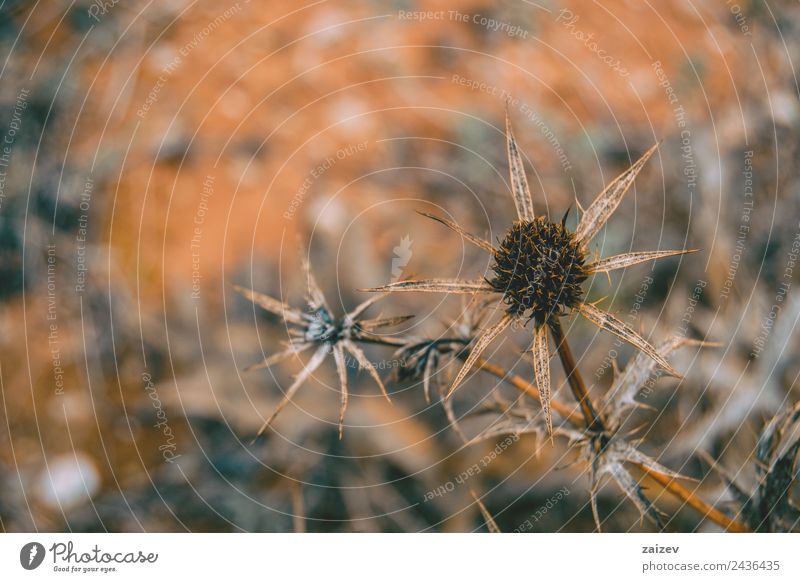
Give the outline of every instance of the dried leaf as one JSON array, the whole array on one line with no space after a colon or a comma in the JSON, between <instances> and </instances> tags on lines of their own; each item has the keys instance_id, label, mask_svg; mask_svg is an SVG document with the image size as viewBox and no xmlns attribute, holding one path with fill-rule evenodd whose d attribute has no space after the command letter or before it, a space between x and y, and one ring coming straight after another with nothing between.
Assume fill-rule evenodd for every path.
<instances>
[{"instance_id":1,"label":"dried leaf","mask_svg":"<svg viewBox=\"0 0 800 582\"><path fill-rule=\"evenodd\" d=\"M697 252L696 248L691 250L675 250L634 252L621 254L600 260L587 266L588 270L592 273L607 272L618 269L661 258Z\"/></svg>"},{"instance_id":2,"label":"dried leaf","mask_svg":"<svg viewBox=\"0 0 800 582\"><path fill-rule=\"evenodd\" d=\"M641 158L609 184L582 215L575 233L576 239L585 245L599 232L616 209L624 196L645 164L658 148L658 143L647 151Z\"/></svg>"},{"instance_id":3,"label":"dried leaf","mask_svg":"<svg viewBox=\"0 0 800 582\"><path fill-rule=\"evenodd\" d=\"M800 525L800 510L792 501L792 491L796 489L798 481L798 462L800 458L800 401L775 416L767 425L760 436L756 449L758 462L757 471L760 477L758 488L759 523L754 525L756 530L766 529L775 532L787 532L796 531Z\"/></svg>"},{"instance_id":4,"label":"dried leaf","mask_svg":"<svg viewBox=\"0 0 800 582\"><path fill-rule=\"evenodd\" d=\"M656 362L646 354L639 351L634 358L627 364L622 372L617 371L611 387L605 396L603 407L609 417L617 419L626 408L641 405L634 398L656 369ZM656 350L664 359L678 348L685 346L712 346L717 344L696 340L676 335L661 343Z\"/></svg>"},{"instance_id":5,"label":"dried leaf","mask_svg":"<svg viewBox=\"0 0 800 582\"><path fill-rule=\"evenodd\" d=\"M329 311L330 311L323 293L312 273L308 259L308 252L304 249L301 248L300 256L303 270L307 278L308 290L308 301L311 311L315 311L322 307Z\"/></svg>"},{"instance_id":6,"label":"dried leaf","mask_svg":"<svg viewBox=\"0 0 800 582\"><path fill-rule=\"evenodd\" d=\"M357 322L357 327L366 331L372 331L380 328L394 326L409 320L415 317L414 315L408 315L406 316L398 316L387 318L379 318L367 320L364 320Z\"/></svg>"},{"instance_id":7,"label":"dried leaf","mask_svg":"<svg viewBox=\"0 0 800 582\"><path fill-rule=\"evenodd\" d=\"M531 195L521 155L519 151L517 143L514 137L509 116L506 109L506 128L508 161L513 198L516 207L519 220L527 222L533 221L535 217Z\"/></svg>"},{"instance_id":8,"label":"dried leaf","mask_svg":"<svg viewBox=\"0 0 800 582\"><path fill-rule=\"evenodd\" d=\"M387 401L392 402L381 379L373 364L369 360L364 352L356 344L349 340L343 340L344 347L351 353L358 363L360 368L368 371L368 372L376 383Z\"/></svg>"},{"instance_id":9,"label":"dried leaf","mask_svg":"<svg viewBox=\"0 0 800 582\"><path fill-rule=\"evenodd\" d=\"M501 531L494 519L488 510L480 499L472 489L470 489L470 493L474 500L478 506L481 513L486 523L487 528L490 533L501 533Z\"/></svg>"},{"instance_id":10,"label":"dried leaf","mask_svg":"<svg viewBox=\"0 0 800 582\"><path fill-rule=\"evenodd\" d=\"M360 291L373 292L424 292L445 293L464 294L482 292L495 292L493 288L484 280L468 281L441 279L428 279L430 280L408 281L399 281L383 286L374 288L360 289Z\"/></svg>"},{"instance_id":11,"label":"dried leaf","mask_svg":"<svg viewBox=\"0 0 800 582\"><path fill-rule=\"evenodd\" d=\"M540 420L533 418L525 420L517 418L503 418L489 426L467 442L467 447L480 442L502 436L515 435L524 435L528 434L543 438L546 433L547 428Z\"/></svg>"},{"instance_id":12,"label":"dried leaf","mask_svg":"<svg viewBox=\"0 0 800 582\"><path fill-rule=\"evenodd\" d=\"M616 460L621 460L640 465L674 479L691 479L688 477L680 474L665 467L649 456L643 453L630 444L620 439L615 439L610 446L611 450L605 454Z\"/></svg>"},{"instance_id":13,"label":"dried leaf","mask_svg":"<svg viewBox=\"0 0 800 582\"><path fill-rule=\"evenodd\" d=\"M599 489L600 472L598 468L600 461L599 457L594 457L590 463L590 502L592 514L598 533L602 532L601 522L597 504L597 497Z\"/></svg>"},{"instance_id":14,"label":"dried leaf","mask_svg":"<svg viewBox=\"0 0 800 582\"><path fill-rule=\"evenodd\" d=\"M609 331L640 350L645 353L654 360L671 375L680 378L680 376L662 356L657 352L655 348L625 323L608 313L599 309L588 303L582 303L579 307L580 313L590 321L602 329Z\"/></svg>"},{"instance_id":15,"label":"dried leaf","mask_svg":"<svg viewBox=\"0 0 800 582\"><path fill-rule=\"evenodd\" d=\"M283 318L285 321L299 325L305 325L307 320L302 313L293 309L284 303L278 300L268 296L237 285L232 285L234 289L246 298L256 304L268 311Z\"/></svg>"},{"instance_id":16,"label":"dried leaf","mask_svg":"<svg viewBox=\"0 0 800 582\"><path fill-rule=\"evenodd\" d=\"M270 417L264 423L256 435L256 439L264 433L271 425L274 420L288 403L303 383L317 370L324 360L328 353L330 348L328 344L323 344L317 350L306 364L301 372L296 377L294 381L285 393L284 397Z\"/></svg>"},{"instance_id":17,"label":"dried leaf","mask_svg":"<svg viewBox=\"0 0 800 582\"><path fill-rule=\"evenodd\" d=\"M430 354L426 360L423 371L423 385L424 395L427 403L431 404L430 391L430 383L436 364L436 354Z\"/></svg>"},{"instance_id":18,"label":"dried leaf","mask_svg":"<svg viewBox=\"0 0 800 582\"><path fill-rule=\"evenodd\" d=\"M272 366L273 365L287 360L293 356L296 356L313 346L313 343L304 343L300 344L293 344L288 348L279 352L266 357L262 362L247 367L243 370L247 372Z\"/></svg>"},{"instance_id":19,"label":"dried leaf","mask_svg":"<svg viewBox=\"0 0 800 582\"><path fill-rule=\"evenodd\" d=\"M344 417L348 402L349 395L347 383L347 371L344 353L344 349L342 343L337 343L333 345L333 352L340 383L341 397L341 401L339 419L339 439L343 438L343 425Z\"/></svg>"},{"instance_id":20,"label":"dried leaf","mask_svg":"<svg viewBox=\"0 0 800 582\"><path fill-rule=\"evenodd\" d=\"M441 400L443 409L444 409L447 419L454 431L462 441L466 444L469 440L461 429L458 419L456 418L453 406L453 400L451 399L442 398Z\"/></svg>"},{"instance_id":21,"label":"dried leaf","mask_svg":"<svg viewBox=\"0 0 800 582\"><path fill-rule=\"evenodd\" d=\"M349 313L345 315L348 321L353 322L357 321L360 316L370 307L374 304L383 299L389 294L383 293L371 297L361 303Z\"/></svg>"},{"instance_id":22,"label":"dried leaf","mask_svg":"<svg viewBox=\"0 0 800 582\"><path fill-rule=\"evenodd\" d=\"M613 462L604 464L603 473L609 474L628 498L632 501L639 511L642 517L646 517L652 521L660 530L664 528L661 516L656 508L647 498L644 494L639 484L621 464Z\"/></svg>"},{"instance_id":23,"label":"dried leaf","mask_svg":"<svg viewBox=\"0 0 800 582\"><path fill-rule=\"evenodd\" d=\"M482 353L495 338L510 325L514 318L510 315L505 313L499 322L485 332L475 343L471 348L468 356L464 364L456 377L445 398L450 398L453 393L466 376Z\"/></svg>"},{"instance_id":24,"label":"dried leaf","mask_svg":"<svg viewBox=\"0 0 800 582\"><path fill-rule=\"evenodd\" d=\"M540 397L540 401L545 418L548 433L552 442L553 434L552 417L550 405L551 391L550 368L549 362L550 358L547 334L548 327L543 325L535 329L533 336L532 352L533 356L535 378Z\"/></svg>"},{"instance_id":25,"label":"dried leaf","mask_svg":"<svg viewBox=\"0 0 800 582\"><path fill-rule=\"evenodd\" d=\"M470 242L482 249L492 254L494 253L494 248L491 243L466 231L456 223L447 219L424 212L416 211L421 215L436 221L446 226L457 233Z\"/></svg>"}]
</instances>

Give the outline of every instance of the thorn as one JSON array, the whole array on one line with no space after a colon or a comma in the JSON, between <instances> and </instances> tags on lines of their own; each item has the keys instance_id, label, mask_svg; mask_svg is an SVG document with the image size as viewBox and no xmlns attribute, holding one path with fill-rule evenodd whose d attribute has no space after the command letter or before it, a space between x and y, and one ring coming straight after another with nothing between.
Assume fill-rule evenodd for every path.
<instances>
[{"instance_id":1,"label":"thorn","mask_svg":"<svg viewBox=\"0 0 800 582\"><path fill-rule=\"evenodd\" d=\"M565 225L570 212L572 210L572 206L569 206L563 217L561 222L562 228L565 228Z\"/></svg>"}]
</instances>

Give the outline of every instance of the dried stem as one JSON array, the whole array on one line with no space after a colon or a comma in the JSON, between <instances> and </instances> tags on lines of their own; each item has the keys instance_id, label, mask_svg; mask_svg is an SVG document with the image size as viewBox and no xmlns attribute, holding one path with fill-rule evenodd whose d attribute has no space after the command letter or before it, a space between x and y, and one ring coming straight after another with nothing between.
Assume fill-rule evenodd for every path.
<instances>
[{"instance_id":1,"label":"dried stem","mask_svg":"<svg viewBox=\"0 0 800 582\"><path fill-rule=\"evenodd\" d=\"M747 532L751 531L748 526L731 518L704 501L694 493L669 476L644 466L636 464L638 468L646 475L662 486L665 490L691 507L707 518L730 532ZM479 357L475 367L503 380L513 387L539 401L539 393L537 388L522 378L510 373L502 367L483 359ZM555 400L551 402L551 408L576 427L585 429L586 425L585 417L561 402ZM583 384L579 371L573 367L574 375L580 384Z\"/></svg>"},{"instance_id":2,"label":"dried stem","mask_svg":"<svg viewBox=\"0 0 800 582\"><path fill-rule=\"evenodd\" d=\"M569 346L559 324L551 325L551 331L572 390L581 407L581 414L564 403L555 400L551 400L551 408L577 428L583 429L596 423L602 428L602 420L592 403ZM647 476L662 486L665 490L691 507L707 518L730 532L748 532L752 530L745 524L733 519L700 498L673 478L637 463L638 468ZM504 381L521 392L539 401L540 397L537 387L518 376L511 373L500 366L479 357L473 366ZM361 340L384 345L396 346L396 342L375 336Z\"/></svg>"},{"instance_id":3,"label":"dried stem","mask_svg":"<svg viewBox=\"0 0 800 582\"><path fill-rule=\"evenodd\" d=\"M520 377L509 372L503 368L482 358L478 358L473 367L484 371L506 382L518 390L540 402L540 396L537 387ZM583 416L576 410L561 402L552 400L551 407L554 411L574 425L585 429Z\"/></svg>"},{"instance_id":4,"label":"dried stem","mask_svg":"<svg viewBox=\"0 0 800 582\"><path fill-rule=\"evenodd\" d=\"M559 356L573 394L580 406L586 423L590 430L597 432L605 430L604 423L594 407L585 384L578 370L574 357L557 318L553 318L549 325Z\"/></svg>"},{"instance_id":5,"label":"dried stem","mask_svg":"<svg viewBox=\"0 0 800 582\"><path fill-rule=\"evenodd\" d=\"M753 531L746 525L733 519L704 501L692 492L669 476L663 474L647 467L637 464L638 468L649 477L658 483L666 490L692 507L704 516L731 532L743 533Z\"/></svg>"}]
</instances>

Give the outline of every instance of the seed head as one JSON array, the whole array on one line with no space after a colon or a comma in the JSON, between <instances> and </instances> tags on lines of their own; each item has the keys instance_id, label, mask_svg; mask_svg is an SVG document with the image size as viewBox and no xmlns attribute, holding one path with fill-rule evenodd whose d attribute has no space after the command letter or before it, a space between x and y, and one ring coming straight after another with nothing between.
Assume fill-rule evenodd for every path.
<instances>
[{"instance_id":1,"label":"seed head","mask_svg":"<svg viewBox=\"0 0 800 582\"><path fill-rule=\"evenodd\" d=\"M510 314L520 316L527 315L529 319L535 319L537 325L544 325L552 317L561 315L581 304L583 292L581 286L589 274L583 249L572 233L565 228L564 223L552 223L541 217L530 221L518 221L508 230L499 248L495 250L493 268L495 275L488 283L501 294Z\"/></svg>"}]
</instances>

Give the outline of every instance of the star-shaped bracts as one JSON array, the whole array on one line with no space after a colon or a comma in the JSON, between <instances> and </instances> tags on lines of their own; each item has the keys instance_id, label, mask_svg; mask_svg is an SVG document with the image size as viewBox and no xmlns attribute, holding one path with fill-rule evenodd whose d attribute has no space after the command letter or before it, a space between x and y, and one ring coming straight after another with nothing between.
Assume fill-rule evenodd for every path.
<instances>
[{"instance_id":1,"label":"star-shaped bracts","mask_svg":"<svg viewBox=\"0 0 800 582\"><path fill-rule=\"evenodd\" d=\"M487 346L517 319L534 320L532 347L535 379L539 391L549 433L552 434L552 421L549 406L551 392L547 330L557 324L558 318L572 311L576 311L597 326L616 335L646 354L673 376L679 375L650 343L624 322L585 300L581 285L591 274L619 269L660 258L694 252L689 250L652 251L627 253L591 262L587 261L587 245L602 228L616 209L644 165L657 149L656 144L628 169L611 182L581 215L576 229L573 233L566 229L565 221L551 222L543 217L536 217L521 155L514 137L509 118L506 114L507 150L512 194L518 218L507 231L498 248L481 238L469 233L453 221L425 214L459 234L470 242L493 255L494 278L469 281L437 279L403 281L366 290L380 292L498 293L506 307L501 318L485 330L472 344L469 355L451 387L448 396L458 387Z\"/></svg>"},{"instance_id":2,"label":"star-shaped bracts","mask_svg":"<svg viewBox=\"0 0 800 582\"><path fill-rule=\"evenodd\" d=\"M599 532L602 522L598 511L597 500L603 480L612 480L636 507L642 517L651 521L659 527L663 526L660 513L646 495L632 468L638 467L639 472L655 473L671 479L684 477L662 465L658 461L637 448L638 442L622 430L633 409L646 406L635 397L657 371L655 362L643 353L639 353L627 363L621 372L614 364L614 381L600 404L605 424L601 431L593 431L573 421L555 428L555 434L568 437L571 448L577 451L580 459L588 466L590 485L590 505ZM506 402L498 407L499 417L471 442L495 438L500 436L530 434L541 440L548 430L541 418L525 401L519 401L510 407ZM663 359L669 357L675 350L686 346L705 347L715 345L709 342L674 336L658 345L657 352Z\"/></svg>"},{"instance_id":3,"label":"star-shaped bracts","mask_svg":"<svg viewBox=\"0 0 800 582\"><path fill-rule=\"evenodd\" d=\"M348 402L347 354L353 357L360 369L367 370L385 397L390 400L382 380L364 352L359 346L358 342L377 343L399 346L401 342L374 334L378 330L404 322L414 316L365 319L365 312L386 295L375 295L340 318L335 318L322 292L310 270L308 263L305 259L303 265L308 283L307 310L303 311L291 307L279 300L243 287L234 286L235 290L260 307L282 318L289 327L290 338L284 350L268 356L261 362L246 369L251 370L268 367L298 356L306 351L313 350L311 357L286 391L282 400L258 432L256 438L265 432L298 390L332 353L339 378L341 397L339 420L339 436L343 435L343 421Z\"/></svg>"}]
</instances>

